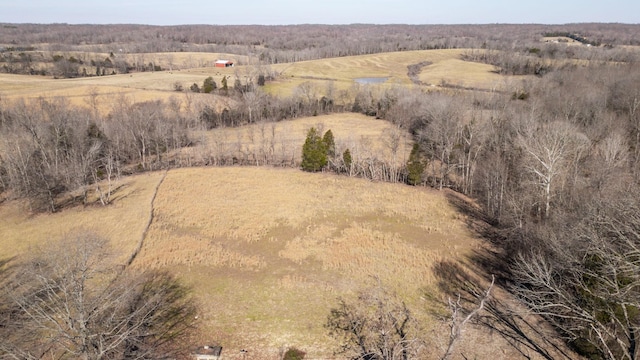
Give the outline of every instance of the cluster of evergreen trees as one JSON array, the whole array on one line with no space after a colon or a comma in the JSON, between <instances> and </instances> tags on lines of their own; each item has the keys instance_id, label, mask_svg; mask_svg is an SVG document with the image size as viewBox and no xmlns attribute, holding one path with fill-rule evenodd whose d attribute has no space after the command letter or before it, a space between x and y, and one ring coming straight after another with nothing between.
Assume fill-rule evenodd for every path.
<instances>
[{"instance_id":1,"label":"cluster of evergreen trees","mask_svg":"<svg viewBox=\"0 0 640 360\"><path fill-rule=\"evenodd\" d=\"M300 166L304 171L313 172L317 172L326 169L332 170L338 172L352 173L353 160L349 148L345 149L340 160L337 155L334 135L330 129L320 136L321 132L314 127L308 130L306 139L302 149L302 160ZM406 164L406 168L403 170L407 183L411 185L420 185L423 181L423 176L426 165L419 143L415 143Z\"/></svg>"},{"instance_id":2,"label":"cluster of evergreen trees","mask_svg":"<svg viewBox=\"0 0 640 360\"><path fill-rule=\"evenodd\" d=\"M331 130L326 131L323 136L320 136L320 132L314 127L309 129L302 151L302 159L301 166L304 171L315 172L321 171L329 165L329 160L335 160L335 140Z\"/></svg>"}]
</instances>

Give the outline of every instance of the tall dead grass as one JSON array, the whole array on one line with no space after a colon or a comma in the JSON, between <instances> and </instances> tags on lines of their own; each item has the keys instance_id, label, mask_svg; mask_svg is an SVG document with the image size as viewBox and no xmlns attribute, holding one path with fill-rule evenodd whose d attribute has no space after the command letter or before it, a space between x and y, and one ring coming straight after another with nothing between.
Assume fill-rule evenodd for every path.
<instances>
[{"instance_id":1,"label":"tall dead grass","mask_svg":"<svg viewBox=\"0 0 640 360\"><path fill-rule=\"evenodd\" d=\"M421 299L426 288L432 288L433 276L430 269L436 260L462 256L475 247L478 242L466 231L462 217L449 205L443 194L432 190L325 174L311 174L292 169L249 167L226 167L222 168L190 168L170 170L159 187L154 203L154 217L141 250L131 266L141 268L159 268L171 270L192 286L201 305L199 319L204 341L222 341L228 355L246 348L254 353L273 352L291 346L301 347L316 359L330 357L333 346L323 327L327 314L337 297L347 295L371 282L372 276L403 293L414 309L426 309L427 305ZM72 208L52 215L26 216L13 202L0 205L0 245L5 256L23 253L33 246L79 226L91 228L109 238L122 253L122 261L134 250L149 216L149 202L162 173L149 173L124 179L113 205L106 207ZM427 312L420 315L429 322Z\"/></svg>"},{"instance_id":2,"label":"tall dead grass","mask_svg":"<svg viewBox=\"0 0 640 360\"><path fill-rule=\"evenodd\" d=\"M399 290L419 307L421 292L434 283L431 268L435 261L465 255L476 245L476 241L466 230L461 217L448 203L442 193L431 190L324 174L311 174L292 169L249 167L171 169L159 190L155 205L155 217L142 250L132 266L173 269L196 288L203 306L202 320L210 331L228 339L230 343L276 348L289 345L314 346L314 356L328 355L326 333L322 326L329 308L338 296L347 294L369 282L373 276Z\"/></svg>"},{"instance_id":3,"label":"tall dead grass","mask_svg":"<svg viewBox=\"0 0 640 360\"><path fill-rule=\"evenodd\" d=\"M113 204L109 206L92 205L87 207L78 206L53 214L41 214L31 215L23 203L15 202L6 202L0 206L0 242L1 256L10 258L27 252L41 244L54 242L71 232L80 229L91 230L108 239L118 254L118 260L123 262L135 249L139 240L149 214L149 203L155 187L162 174L158 173L148 173L119 180L116 185L118 189L113 196Z\"/></svg>"},{"instance_id":4,"label":"tall dead grass","mask_svg":"<svg viewBox=\"0 0 640 360\"><path fill-rule=\"evenodd\" d=\"M349 149L355 163L371 159L376 159L396 168L402 167L407 161L412 145L410 134L389 122L354 113L335 114L309 117L288 121L255 123L237 128L221 128L203 132L194 132L193 137L200 140L199 146L183 149L180 156L200 164L224 165L234 162L244 164L293 166L301 161L302 148L308 131L313 126L322 133L331 129L336 142L336 151L339 162L345 149Z\"/></svg>"}]
</instances>

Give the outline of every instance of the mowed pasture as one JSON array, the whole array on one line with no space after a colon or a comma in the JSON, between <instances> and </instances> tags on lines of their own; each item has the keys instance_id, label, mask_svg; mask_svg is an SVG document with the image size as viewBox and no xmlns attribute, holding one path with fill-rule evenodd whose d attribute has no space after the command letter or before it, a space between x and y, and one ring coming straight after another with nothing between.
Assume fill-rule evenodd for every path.
<instances>
[{"instance_id":1,"label":"mowed pasture","mask_svg":"<svg viewBox=\"0 0 640 360\"><path fill-rule=\"evenodd\" d=\"M419 80L429 87L438 87L444 83L458 86L491 89L504 83L506 77L495 73L492 65L483 64L459 60L465 49L447 49L443 50L432 50L397 52L335 58L274 65L273 68L281 74L278 81L269 85L269 89L277 93L290 93L300 84L306 81L316 82L321 89L331 82L338 88L347 88L356 84L355 80L361 78L387 78L383 85L415 86L408 75L408 66L426 62L431 64L423 66L419 74Z\"/></svg>"},{"instance_id":2,"label":"mowed pasture","mask_svg":"<svg viewBox=\"0 0 640 360\"><path fill-rule=\"evenodd\" d=\"M99 105L102 110L108 111L110 106L118 102L120 97L124 96L134 102L139 102L155 100L167 100L173 97L184 97L186 93L175 91L175 84L181 84L187 91L190 85L195 83L201 86L206 77L211 76L219 83L223 76L233 76L233 69L209 68L194 70L147 72L69 79L55 79L38 76L0 74L0 97L9 100L22 99L26 101L35 100L41 98L52 98L59 97L68 99L70 103L79 106L88 106L92 102L91 97L96 95L99 99ZM189 95L203 97L212 95L206 94L191 94Z\"/></svg>"},{"instance_id":3,"label":"mowed pasture","mask_svg":"<svg viewBox=\"0 0 640 360\"><path fill-rule=\"evenodd\" d=\"M211 75L220 87L222 76L230 76L229 86L233 85L237 75L243 83L250 79L255 80L259 65L238 65L232 68L214 68L212 63L219 58L228 58L239 64L251 63L250 59L227 54L185 53L156 53L144 54L115 55L128 61L159 64L165 70L69 79L57 79L35 75L0 74L0 97L8 99L32 99L56 97L66 97L79 106L89 103L91 94L96 94L115 99L124 94L137 102L158 99L166 99L176 95L175 85L179 83L186 91L194 83L201 86L205 78ZM272 65L268 70L279 75L265 86L265 91L279 95L290 95L294 93L294 89L304 82L313 82L321 95L330 82L338 89L348 89L357 85L355 78L381 77L388 78L383 86L416 86L408 77L408 66L423 62L431 62L420 70L419 79L430 88L436 88L442 84L491 89L503 83L508 78L494 73L491 65L463 61L459 59L464 49L397 52L336 58ZM99 54L98 58L108 57L108 54ZM88 73L92 73L93 69L87 69Z\"/></svg>"},{"instance_id":4,"label":"mowed pasture","mask_svg":"<svg viewBox=\"0 0 640 360\"><path fill-rule=\"evenodd\" d=\"M68 99L72 104L80 106L89 106L92 96L100 97L99 106L102 111L108 112L111 105L124 96L134 102L141 102L155 100L166 100L182 94L175 91L178 84L188 91L189 87L194 83L202 86L204 79L210 76L220 85L223 76L234 77L237 72L246 68L242 66L231 68L218 68L213 66L217 59L229 59L237 63L247 63L247 57L229 54L209 53L168 53L120 54L115 50L116 54L113 61L121 59L131 64L139 63L146 65L150 63L161 67L163 71L150 71L111 75L82 77L69 79L55 78L49 76L31 75L0 74L0 99L14 100L21 99L28 101L36 99L60 97ZM71 56L89 63L91 59L102 60L110 57L107 53L52 52L49 57L53 54L62 55L67 59ZM86 65L79 65L80 69L85 68L90 75L95 73L96 67ZM108 73L113 69L106 69ZM34 66L38 68L37 62Z\"/></svg>"}]
</instances>

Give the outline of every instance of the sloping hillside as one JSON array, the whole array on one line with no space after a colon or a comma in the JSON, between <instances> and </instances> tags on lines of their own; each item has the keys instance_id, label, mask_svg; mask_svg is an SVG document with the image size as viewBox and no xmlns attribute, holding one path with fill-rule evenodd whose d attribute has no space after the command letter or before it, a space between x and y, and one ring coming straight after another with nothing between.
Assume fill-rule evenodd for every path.
<instances>
[{"instance_id":1,"label":"sloping hillside","mask_svg":"<svg viewBox=\"0 0 640 360\"><path fill-rule=\"evenodd\" d=\"M122 263L135 251L152 211L153 219L140 251L131 266L141 269L167 269L192 287L200 305L198 319L201 343L218 343L224 347L225 359L242 358L243 350L262 359L277 359L281 350L294 346L307 351L309 359L332 358L336 346L324 327L330 309L335 306L339 297L349 298L362 289L378 283L398 294L406 302L424 329L424 337L434 349L434 359L443 351L448 337L446 318L448 313L442 302L446 298L438 289L432 266L441 260L462 260L481 244L467 228L464 217L449 203L446 192L326 174L305 173L297 170L253 167L175 169L160 173L149 173L122 179L113 204L106 207L71 208L55 214L27 216L17 203L6 202L0 206L0 246L4 258L15 257L44 242L56 241L70 230L89 228L107 237L120 252L118 261ZM510 357L513 350L497 335L469 328L465 335L465 356L494 354L498 345L501 356ZM479 348L477 342L488 343Z\"/></svg>"},{"instance_id":2,"label":"sloping hillside","mask_svg":"<svg viewBox=\"0 0 640 360\"><path fill-rule=\"evenodd\" d=\"M227 347L276 349L294 345L327 356L324 322L337 297L348 294L370 283L373 276L401 293L417 307L423 307L420 298L424 289L433 286L431 267L439 258L460 256L478 244L465 228L460 216L448 204L443 194L428 190L329 175L304 173L299 171L262 168L209 168L171 170L157 193L155 205L155 219L141 252L133 265L145 268L172 268L195 287L202 302L202 324L214 341L223 341Z\"/></svg>"}]
</instances>

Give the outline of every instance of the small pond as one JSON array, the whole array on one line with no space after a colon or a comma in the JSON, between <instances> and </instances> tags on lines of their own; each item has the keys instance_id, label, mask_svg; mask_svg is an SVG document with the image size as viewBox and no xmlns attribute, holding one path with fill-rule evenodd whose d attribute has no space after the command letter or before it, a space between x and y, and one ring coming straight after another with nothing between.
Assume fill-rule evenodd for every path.
<instances>
[{"instance_id":1,"label":"small pond","mask_svg":"<svg viewBox=\"0 0 640 360\"><path fill-rule=\"evenodd\" d=\"M376 84L383 83L389 79L388 77L367 77L363 78L355 78L354 81L360 84Z\"/></svg>"}]
</instances>

